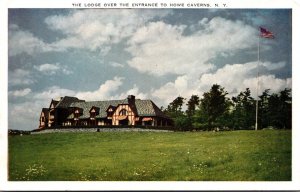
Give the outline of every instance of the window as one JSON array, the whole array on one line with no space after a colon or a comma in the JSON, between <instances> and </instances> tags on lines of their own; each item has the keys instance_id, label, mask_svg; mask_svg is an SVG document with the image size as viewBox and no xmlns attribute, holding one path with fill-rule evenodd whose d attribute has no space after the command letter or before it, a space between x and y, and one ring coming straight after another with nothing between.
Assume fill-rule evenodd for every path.
<instances>
[{"instance_id":1,"label":"window","mask_svg":"<svg viewBox=\"0 0 300 192\"><path fill-rule=\"evenodd\" d=\"M95 118L96 114L96 112L91 112L90 114L90 118Z\"/></svg>"},{"instance_id":2,"label":"window","mask_svg":"<svg viewBox=\"0 0 300 192\"><path fill-rule=\"evenodd\" d=\"M82 120L81 125L87 126L87 121L83 121Z\"/></svg>"},{"instance_id":3,"label":"window","mask_svg":"<svg viewBox=\"0 0 300 192\"><path fill-rule=\"evenodd\" d=\"M125 116L126 114L127 116L127 111L124 109L122 109L119 113L119 115Z\"/></svg>"},{"instance_id":4,"label":"window","mask_svg":"<svg viewBox=\"0 0 300 192\"><path fill-rule=\"evenodd\" d=\"M70 121L68 121L62 124L65 126L71 126L71 122Z\"/></svg>"},{"instance_id":5,"label":"window","mask_svg":"<svg viewBox=\"0 0 300 192\"><path fill-rule=\"evenodd\" d=\"M74 116L77 120L78 119L80 115L77 113L75 113Z\"/></svg>"}]
</instances>

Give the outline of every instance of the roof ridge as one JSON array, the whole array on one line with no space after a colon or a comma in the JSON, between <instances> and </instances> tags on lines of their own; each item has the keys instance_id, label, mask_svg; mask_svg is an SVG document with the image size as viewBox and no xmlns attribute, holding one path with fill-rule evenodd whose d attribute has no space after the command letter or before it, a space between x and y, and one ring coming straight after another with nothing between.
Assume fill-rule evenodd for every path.
<instances>
[{"instance_id":1,"label":"roof ridge","mask_svg":"<svg viewBox=\"0 0 300 192\"><path fill-rule=\"evenodd\" d=\"M97 101L84 101L85 103L98 102L106 102L119 101L124 101L122 100L101 100Z\"/></svg>"},{"instance_id":2,"label":"roof ridge","mask_svg":"<svg viewBox=\"0 0 300 192\"><path fill-rule=\"evenodd\" d=\"M77 97L73 96L64 96L63 98L67 97L70 98L76 98L79 99Z\"/></svg>"}]
</instances>

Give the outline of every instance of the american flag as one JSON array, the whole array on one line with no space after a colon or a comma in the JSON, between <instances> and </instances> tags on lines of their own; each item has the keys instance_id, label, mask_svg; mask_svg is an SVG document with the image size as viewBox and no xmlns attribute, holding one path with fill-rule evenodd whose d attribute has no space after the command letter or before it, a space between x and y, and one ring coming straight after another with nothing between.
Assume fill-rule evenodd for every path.
<instances>
[{"instance_id":1,"label":"american flag","mask_svg":"<svg viewBox=\"0 0 300 192\"><path fill-rule=\"evenodd\" d=\"M275 38L272 32L271 32L264 28L260 27L260 30L261 34L260 32L261 37L267 38L271 38L271 39Z\"/></svg>"}]
</instances>

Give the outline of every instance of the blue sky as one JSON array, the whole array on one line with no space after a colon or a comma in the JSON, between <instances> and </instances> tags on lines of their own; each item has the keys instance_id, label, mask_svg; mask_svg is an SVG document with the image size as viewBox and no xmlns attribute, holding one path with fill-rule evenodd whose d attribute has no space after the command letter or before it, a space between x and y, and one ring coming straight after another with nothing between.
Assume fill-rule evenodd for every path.
<instances>
[{"instance_id":1,"label":"blue sky","mask_svg":"<svg viewBox=\"0 0 300 192\"><path fill-rule=\"evenodd\" d=\"M38 127L38 118L43 107L48 107L52 98L57 98L61 96L75 96L81 99L92 100L124 99L130 93L141 99L150 98L159 106L165 106L179 95L188 98L193 94L203 95L215 83L222 85L231 97L246 89L250 88L255 98L256 86L256 74L258 69L260 74L260 92L268 88L273 92L292 87L292 14L290 9L80 9L8 9L8 104L9 128L30 130ZM257 69L257 47L259 31L259 25L274 33L275 39L260 39L260 64Z\"/></svg>"}]
</instances>

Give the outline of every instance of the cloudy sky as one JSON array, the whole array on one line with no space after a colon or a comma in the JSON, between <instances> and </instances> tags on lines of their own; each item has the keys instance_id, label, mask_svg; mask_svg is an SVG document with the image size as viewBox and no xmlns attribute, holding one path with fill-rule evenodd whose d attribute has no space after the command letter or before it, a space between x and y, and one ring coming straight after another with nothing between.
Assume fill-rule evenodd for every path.
<instances>
[{"instance_id":1,"label":"cloudy sky","mask_svg":"<svg viewBox=\"0 0 300 192\"><path fill-rule=\"evenodd\" d=\"M38 118L43 107L48 107L52 98L57 98L61 96L73 96L90 101L95 100L122 99L129 94L133 94L142 99L148 98L152 100L159 106L165 106L179 95L188 98L193 94L201 95L216 83L224 87L231 97L250 87L254 98L256 94L256 75L258 69L260 74L260 92L266 89L276 92L285 88L291 88L292 84L291 31L291 10L285 9L80 9L9 9L8 16L8 103L9 129L16 129L31 130L38 127ZM257 58L259 25L275 33L275 39L260 39L260 66L257 65Z\"/></svg>"}]
</instances>

